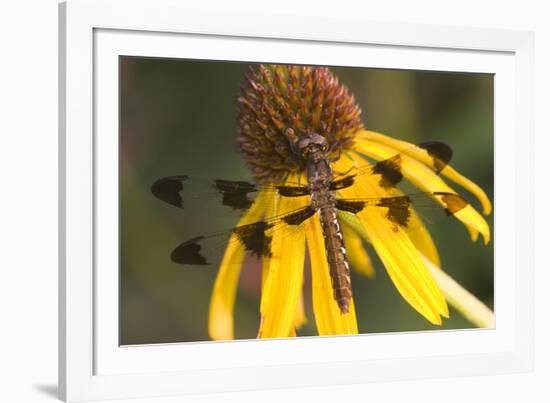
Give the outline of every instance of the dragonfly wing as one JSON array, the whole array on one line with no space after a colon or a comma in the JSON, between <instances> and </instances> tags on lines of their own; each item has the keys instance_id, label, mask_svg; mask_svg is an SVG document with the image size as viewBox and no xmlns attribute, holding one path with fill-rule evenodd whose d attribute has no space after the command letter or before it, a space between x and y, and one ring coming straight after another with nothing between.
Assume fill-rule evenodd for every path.
<instances>
[{"instance_id":1,"label":"dragonfly wing","mask_svg":"<svg viewBox=\"0 0 550 403\"><path fill-rule=\"evenodd\" d=\"M390 190L396 188L403 180L402 165L404 158L415 158L420 160L435 173L438 174L450 163L453 153L451 147L446 144L441 142L432 141L418 144L402 151L394 156L367 166L359 168L354 168L344 174L337 176L331 185L331 190L340 190L352 186L356 180L365 175L371 176L377 180L379 187L386 190Z\"/></svg>"},{"instance_id":2,"label":"dragonfly wing","mask_svg":"<svg viewBox=\"0 0 550 403\"><path fill-rule=\"evenodd\" d=\"M250 208L261 191L271 197L264 198L268 204L273 202L278 196L289 197L295 197L306 196L310 194L309 187L299 184L271 185L259 185L252 182L221 179L207 179L193 178L186 175L176 175L160 178L151 185L151 192L156 198L181 209L186 209L191 206L193 210L197 210L217 215L215 208L223 207L239 215L243 213Z\"/></svg>"},{"instance_id":3,"label":"dragonfly wing","mask_svg":"<svg viewBox=\"0 0 550 403\"><path fill-rule=\"evenodd\" d=\"M307 206L278 216L239 226L216 234L196 236L178 245L171 254L171 258L175 263L191 265L209 265L213 260L208 256L217 254L226 247L232 246L240 251L256 258L273 257L271 247L272 231L283 231L291 237L296 228L312 216L317 211L311 206Z\"/></svg>"},{"instance_id":4,"label":"dragonfly wing","mask_svg":"<svg viewBox=\"0 0 550 403\"><path fill-rule=\"evenodd\" d=\"M376 198L348 199L338 199L336 206L340 211L356 214L363 212L366 214L380 214L392 224L392 228L396 231L400 229L412 229L411 225L412 221L411 218L415 212L428 221L434 218L454 215L468 206L468 202L459 194L447 192L427 192Z\"/></svg>"}]
</instances>

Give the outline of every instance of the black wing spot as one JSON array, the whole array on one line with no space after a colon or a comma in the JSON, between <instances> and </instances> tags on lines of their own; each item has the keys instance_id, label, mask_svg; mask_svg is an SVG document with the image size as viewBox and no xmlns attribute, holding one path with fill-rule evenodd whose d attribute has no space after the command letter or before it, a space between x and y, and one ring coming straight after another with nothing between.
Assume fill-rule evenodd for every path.
<instances>
[{"instance_id":1,"label":"black wing spot","mask_svg":"<svg viewBox=\"0 0 550 403\"><path fill-rule=\"evenodd\" d=\"M184 187L183 182L188 179L188 176L182 175L174 176L162 178L154 182L151 187L151 191L154 196L163 201L170 204L183 209L183 201L180 194Z\"/></svg>"},{"instance_id":2,"label":"black wing spot","mask_svg":"<svg viewBox=\"0 0 550 403\"><path fill-rule=\"evenodd\" d=\"M380 186L384 188L392 188L396 186L403 178L401 171L401 158L400 154L390 158L376 163L373 168L373 173L381 175L381 178L379 182Z\"/></svg>"},{"instance_id":3,"label":"black wing spot","mask_svg":"<svg viewBox=\"0 0 550 403\"><path fill-rule=\"evenodd\" d=\"M329 189L332 191L338 190L350 187L354 184L354 175L351 176L345 177L339 180L334 181L330 183L330 185Z\"/></svg>"},{"instance_id":4,"label":"black wing spot","mask_svg":"<svg viewBox=\"0 0 550 403\"><path fill-rule=\"evenodd\" d=\"M447 215L454 215L454 214L468 206L469 203L461 196L457 194L453 193L443 192L434 192L434 195L442 196L441 201L445 204L446 210Z\"/></svg>"},{"instance_id":5,"label":"black wing spot","mask_svg":"<svg viewBox=\"0 0 550 403\"><path fill-rule=\"evenodd\" d=\"M362 201L354 201L340 200L336 200L336 208L340 210L350 212L354 214L356 214L364 209L366 203Z\"/></svg>"},{"instance_id":6,"label":"black wing spot","mask_svg":"<svg viewBox=\"0 0 550 403\"><path fill-rule=\"evenodd\" d=\"M280 195L286 197L292 197L305 196L310 194L311 193L309 189L305 186L277 186L276 188L279 194Z\"/></svg>"},{"instance_id":7,"label":"black wing spot","mask_svg":"<svg viewBox=\"0 0 550 403\"><path fill-rule=\"evenodd\" d=\"M283 221L288 224L291 225L299 225L306 220L315 214L316 210L311 206L308 206L298 211L283 217Z\"/></svg>"},{"instance_id":8,"label":"black wing spot","mask_svg":"<svg viewBox=\"0 0 550 403\"><path fill-rule=\"evenodd\" d=\"M176 263L180 264L199 265L208 265L206 258L199 253L201 248L199 241L205 238L202 236L200 236L189 240L179 245L171 254L171 260Z\"/></svg>"},{"instance_id":9,"label":"black wing spot","mask_svg":"<svg viewBox=\"0 0 550 403\"><path fill-rule=\"evenodd\" d=\"M227 206L231 207L235 210L244 210L248 208L252 205L252 201L248 199L248 193L254 192L258 191L255 185L251 183L243 181L215 180L213 185L222 195L222 203Z\"/></svg>"},{"instance_id":10,"label":"black wing spot","mask_svg":"<svg viewBox=\"0 0 550 403\"><path fill-rule=\"evenodd\" d=\"M256 257L271 257L271 243L272 237L266 235L266 231L273 226L263 221L245 225L234 228L232 232L236 235L239 240L246 250Z\"/></svg>"},{"instance_id":11,"label":"black wing spot","mask_svg":"<svg viewBox=\"0 0 550 403\"><path fill-rule=\"evenodd\" d=\"M453 155L453 151L447 144L440 142L434 141L418 144L418 146L423 149L426 150L433 160L433 165L436 172L439 173L449 164L451 160Z\"/></svg>"},{"instance_id":12,"label":"black wing spot","mask_svg":"<svg viewBox=\"0 0 550 403\"><path fill-rule=\"evenodd\" d=\"M393 230L397 231L399 226L404 228L408 227L411 215L411 208L410 210L411 199L407 196L397 196L395 197L389 197L380 199L376 205L382 207L387 207L388 209L386 216L394 225Z\"/></svg>"}]
</instances>

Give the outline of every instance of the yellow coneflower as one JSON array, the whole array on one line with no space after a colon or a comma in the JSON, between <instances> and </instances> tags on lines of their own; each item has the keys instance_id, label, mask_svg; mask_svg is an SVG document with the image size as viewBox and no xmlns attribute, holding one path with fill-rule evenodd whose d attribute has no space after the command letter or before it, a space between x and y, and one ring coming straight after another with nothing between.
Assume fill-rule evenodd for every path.
<instances>
[{"instance_id":1,"label":"yellow coneflower","mask_svg":"<svg viewBox=\"0 0 550 403\"><path fill-rule=\"evenodd\" d=\"M380 161L412 148L411 144L365 129L361 121L361 111L350 93L327 68L302 66L272 65L257 65L248 71L238 99L238 146L256 181L262 184L294 184L305 180L303 163L293 157L285 131L289 129L319 133L328 140L335 160L332 166L335 172L345 172L352 167L359 168L370 166L367 158ZM310 260L312 283L312 304L318 335L356 334L359 330L352 298L347 314L342 312L334 298L319 217L315 215L291 233L287 230L275 228L271 234L271 256L262 258L262 283L258 337L265 338L294 336L305 321L302 290L306 252ZM430 322L439 326L449 315L446 299L454 301L448 290L439 288L451 281L440 269L437 250L429 233L415 213L411 217L415 230L396 230L394 225L382 216L366 211L351 217L342 215L340 219L350 262L359 273L372 277L375 272L362 241L370 242L400 294L410 305ZM234 339L233 311L241 265L246 253L236 242L229 242L213 288L209 317L209 334L214 340ZM447 165L439 175L430 168L430 155L418 150L402 155L401 172L406 179L425 192L456 192L443 181L442 175L471 192L480 201L485 215L491 212L491 203L482 189ZM306 198L280 197L273 202L273 193L264 190L238 224L243 225L298 209L308 202ZM339 190L339 196L355 199L393 196L396 192L381 187L374 177L358 176L353 186ZM486 245L490 239L490 229L483 217L469 205L454 214L466 227L473 241L481 235ZM476 324L490 326L490 320L477 319Z\"/></svg>"}]
</instances>

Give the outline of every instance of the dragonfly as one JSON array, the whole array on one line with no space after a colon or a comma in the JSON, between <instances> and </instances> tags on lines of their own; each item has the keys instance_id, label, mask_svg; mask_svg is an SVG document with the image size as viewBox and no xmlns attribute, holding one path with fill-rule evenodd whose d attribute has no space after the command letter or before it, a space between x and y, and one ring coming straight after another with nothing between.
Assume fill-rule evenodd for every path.
<instances>
[{"instance_id":1,"label":"dragonfly","mask_svg":"<svg viewBox=\"0 0 550 403\"><path fill-rule=\"evenodd\" d=\"M428 201L438 201L430 204L430 209L439 209L443 216L452 216L468 206L468 202L457 193L445 192L420 192L405 194L398 192L398 186L404 179L401 169L404 158L419 152L426 153L430 168L438 174L448 165L452 157L452 149L445 143L434 141L422 143L402 151L389 158L370 165L352 169L343 173L333 171L330 164L340 157L329 158L333 153L326 138L316 133L303 134L290 143L292 152L302 161L307 183L262 185L250 181L219 179L195 179L187 175L178 175L163 177L152 183L151 192L155 197L173 206L184 209L188 198L193 196L193 184L201 183L211 190L221 204L232 210L242 213L250 209L259 192L268 192L273 199L307 197L308 201L304 207L282 214L264 217L259 221L237 226L219 233L195 236L179 244L171 254L171 261L186 265L209 265L205 246L216 239L232 239L250 255L259 258L274 257L271 248L272 230L298 228L314 216L318 215L323 233L327 264L330 274L334 298L342 314L349 312L352 295L350 268L340 221L342 213L355 215L361 213L381 214L390 224L394 231L409 229L413 224L411 218ZM373 178L383 189L397 189L390 196L349 199L339 197L337 192L353 186L365 175Z\"/></svg>"}]
</instances>

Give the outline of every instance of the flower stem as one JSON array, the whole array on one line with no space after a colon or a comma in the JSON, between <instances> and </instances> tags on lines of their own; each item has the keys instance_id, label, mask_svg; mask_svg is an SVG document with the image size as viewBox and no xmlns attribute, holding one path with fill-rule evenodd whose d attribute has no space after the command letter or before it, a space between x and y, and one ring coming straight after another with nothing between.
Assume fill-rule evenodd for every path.
<instances>
[{"instance_id":1,"label":"flower stem","mask_svg":"<svg viewBox=\"0 0 550 403\"><path fill-rule=\"evenodd\" d=\"M493 328L495 325L495 319L493 311L484 304L468 291L459 284L446 273L430 261L427 257L422 256L425 264L432 274L440 287L448 303L456 309L468 320L477 326L483 328Z\"/></svg>"}]
</instances>

